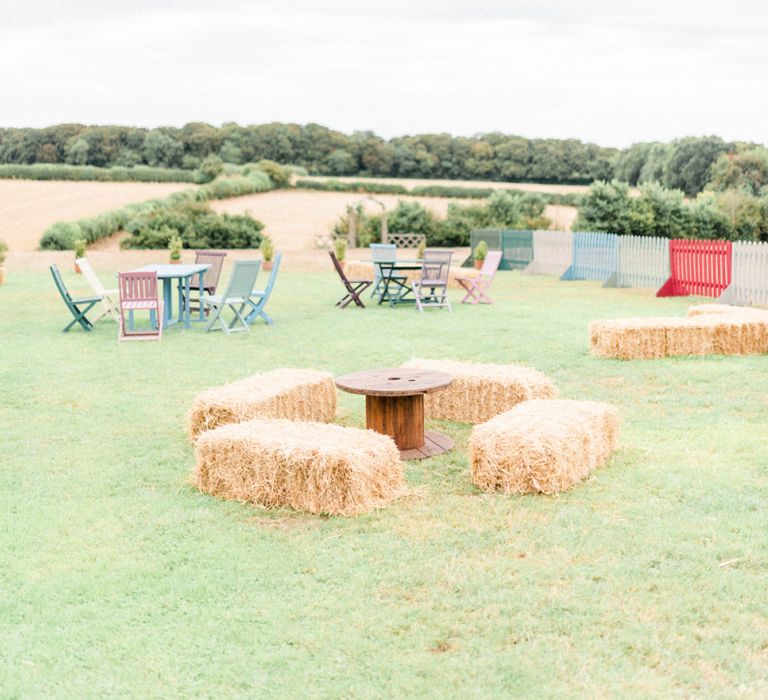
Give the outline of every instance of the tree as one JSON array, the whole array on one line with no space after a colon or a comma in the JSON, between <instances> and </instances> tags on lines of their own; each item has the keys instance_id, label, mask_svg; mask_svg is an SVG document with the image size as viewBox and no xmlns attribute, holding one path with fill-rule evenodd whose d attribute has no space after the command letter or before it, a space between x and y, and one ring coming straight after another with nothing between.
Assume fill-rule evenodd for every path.
<instances>
[{"instance_id":1,"label":"tree","mask_svg":"<svg viewBox=\"0 0 768 700\"><path fill-rule=\"evenodd\" d=\"M154 129L147 133L142 146L142 155L146 163L151 166L162 167L180 167L182 158L184 151L184 147L182 143L164 133L158 129Z\"/></svg>"},{"instance_id":2,"label":"tree","mask_svg":"<svg viewBox=\"0 0 768 700\"><path fill-rule=\"evenodd\" d=\"M720 137L712 136L699 138L689 137L673 142L672 151L666 170L663 182L667 187L683 190L687 195L692 196L703 190L710 179L710 169L719 156L729 150L729 146Z\"/></svg>"},{"instance_id":3,"label":"tree","mask_svg":"<svg viewBox=\"0 0 768 700\"><path fill-rule=\"evenodd\" d=\"M755 195L759 194L761 189L768 185L768 150L762 147L747 150L736 154L730 153L721 155L712 167L712 176L709 185L713 190L722 191L728 189L740 189Z\"/></svg>"}]
</instances>

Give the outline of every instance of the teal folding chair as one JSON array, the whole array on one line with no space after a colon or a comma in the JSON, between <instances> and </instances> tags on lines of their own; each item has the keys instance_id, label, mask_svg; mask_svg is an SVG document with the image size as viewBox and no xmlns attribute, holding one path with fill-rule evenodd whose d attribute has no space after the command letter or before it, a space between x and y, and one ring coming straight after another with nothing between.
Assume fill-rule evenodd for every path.
<instances>
[{"instance_id":1,"label":"teal folding chair","mask_svg":"<svg viewBox=\"0 0 768 700\"><path fill-rule=\"evenodd\" d=\"M277 253L273 263L273 267L266 286L264 290L254 290L250 297L251 301L257 301L252 310L246 318L246 323L249 325L261 316L268 325L273 325L274 321L264 310L273 289L280 264L281 258L281 253Z\"/></svg>"},{"instance_id":2,"label":"teal folding chair","mask_svg":"<svg viewBox=\"0 0 768 700\"><path fill-rule=\"evenodd\" d=\"M101 302L103 296L96 296L77 298L73 298L64 284L56 264L50 266L50 270L56 287L62 298L65 304L75 319L65 327L62 332L66 333L77 323L86 331L90 332L93 328L93 324L87 317L87 313L97 304Z\"/></svg>"},{"instance_id":3,"label":"teal folding chair","mask_svg":"<svg viewBox=\"0 0 768 700\"><path fill-rule=\"evenodd\" d=\"M212 330L217 321L226 333L249 331L248 323L242 312L247 306L254 310L257 305L251 298L262 261L235 261L232 274L225 292L220 295L201 295L201 302L210 312L210 320L206 327L206 332ZM233 311L234 317L228 326L222 315L227 306ZM234 328L237 323L242 324L242 328Z\"/></svg>"}]
</instances>

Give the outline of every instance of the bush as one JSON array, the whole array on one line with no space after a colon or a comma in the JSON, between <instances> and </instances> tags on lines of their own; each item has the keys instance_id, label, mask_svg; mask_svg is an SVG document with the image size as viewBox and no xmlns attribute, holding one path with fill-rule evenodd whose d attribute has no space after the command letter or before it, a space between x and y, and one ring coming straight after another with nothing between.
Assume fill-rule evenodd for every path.
<instances>
[{"instance_id":1,"label":"bush","mask_svg":"<svg viewBox=\"0 0 768 700\"><path fill-rule=\"evenodd\" d=\"M0 178L40 180L108 181L173 182L198 182L198 176L195 171L189 170L166 168L159 168L139 165L131 167L115 166L108 168L103 168L92 166L38 163L30 165L12 164L0 164Z\"/></svg>"},{"instance_id":2,"label":"bush","mask_svg":"<svg viewBox=\"0 0 768 700\"><path fill-rule=\"evenodd\" d=\"M289 186L292 174L290 169L286 168L271 160L264 159L258 162L257 166L262 172L267 174L275 187L284 187Z\"/></svg>"},{"instance_id":3,"label":"bush","mask_svg":"<svg viewBox=\"0 0 768 700\"><path fill-rule=\"evenodd\" d=\"M4 241L0 240L0 266L3 265L6 259L6 254L8 250L8 246Z\"/></svg>"},{"instance_id":4,"label":"bush","mask_svg":"<svg viewBox=\"0 0 768 700\"><path fill-rule=\"evenodd\" d=\"M271 240L268 236L264 235L259 247L262 257L265 262L269 262L273 259L275 251L274 246Z\"/></svg>"},{"instance_id":5,"label":"bush","mask_svg":"<svg viewBox=\"0 0 768 700\"><path fill-rule=\"evenodd\" d=\"M295 187L302 189L309 189L323 191L335 191L369 193L396 194L407 194L410 192L402 185L385 183L357 181L353 182L343 182L336 180L327 180L323 181L309 180L296 180Z\"/></svg>"},{"instance_id":6,"label":"bush","mask_svg":"<svg viewBox=\"0 0 768 700\"><path fill-rule=\"evenodd\" d=\"M60 222L52 225L43 235L40 242L40 248L44 250L69 250L74 249L74 241L82 237L82 233L78 223Z\"/></svg>"},{"instance_id":7,"label":"bush","mask_svg":"<svg viewBox=\"0 0 768 700\"><path fill-rule=\"evenodd\" d=\"M223 249L258 248L264 238L261 233L263 227L262 223L248 216L220 215L213 211L207 203L193 202L183 202L169 207L165 207L139 215L128 223L126 229L132 235L123 242L125 248L160 248L169 247L174 238L179 238L185 248L219 248Z\"/></svg>"}]
</instances>

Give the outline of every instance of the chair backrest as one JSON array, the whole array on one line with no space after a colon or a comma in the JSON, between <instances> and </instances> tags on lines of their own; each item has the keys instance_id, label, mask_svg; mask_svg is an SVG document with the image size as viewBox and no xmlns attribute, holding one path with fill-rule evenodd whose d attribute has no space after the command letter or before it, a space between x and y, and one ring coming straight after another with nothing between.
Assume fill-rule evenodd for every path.
<instances>
[{"instance_id":1,"label":"chair backrest","mask_svg":"<svg viewBox=\"0 0 768 700\"><path fill-rule=\"evenodd\" d=\"M210 266L204 273L203 282L203 286L209 293L214 293L218 284L223 265L223 261L227 254L226 252L206 250L196 251L195 260L195 264L209 264ZM191 284L191 288L198 289L199 284L196 280L195 283Z\"/></svg>"},{"instance_id":2,"label":"chair backrest","mask_svg":"<svg viewBox=\"0 0 768 700\"><path fill-rule=\"evenodd\" d=\"M250 297L253 291L260 268L261 264L261 260L236 260L233 269L232 273L224 298L240 297L246 299Z\"/></svg>"},{"instance_id":3,"label":"chair backrest","mask_svg":"<svg viewBox=\"0 0 768 700\"><path fill-rule=\"evenodd\" d=\"M94 271L87 258L83 257L84 258L79 258L75 261L87 282L94 292L98 295L102 296L105 294L106 290Z\"/></svg>"},{"instance_id":4,"label":"chair backrest","mask_svg":"<svg viewBox=\"0 0 768 700\"><path fill-rule=\"evenodd\" d=\"M484 277L493 278L499 267L503 255L502 251L489 251L487 254L480 271L480 276Z\"/></svg>"},{"instance_id":5,"label":"chair backrest","mask_svg":"<svg viewBox=\"0 0 768 700\"><path fill-rule=\"evenodd\" d=\"M379 244L370 244L374 273L374 283L381 277L381 272L380 267L375 263L382 262L395 262L397 246L394 244Z\"/></svg>"},{"instance_id":6,"label":"chair backrest","mask_svg":"<svg viewBox=\"0 0 768 700\"><path fill-rule=\"evenodd\" d=\"M262 303L266 302L273 289L280 264L282 255L281 253L277 253L274 258L273 265L262 299Z\"/></svg>"},{"instance_id":7,"label":"chair backrest","mask_svg":"<svg viewBox=\"0 0 768 700\"><path fill-rule=\"evenodd\" d=\"M118 273L118 282L120 302L153 301L159 301L158 292L158 280L156 272L138 271Z\"/></svg>"},{"instance_id":8,"label":"chair backrest","mask_svg":"<svg viewBox=\"0 0 768 700\"><path fill-rule=\"evenodd\" d=\"M337 257L333 251L328 251L331 258L335 268L339 276L346 286L348 283L348 279L345 274L343 269Z\"/></svg>"},{"instance_id":9,"label":"chair backrest","mask_svg":"<svg viewBox=\"0 0 768 700\"><path fill-rule=\"evenodd\" d=\"M420 282L435 282L447 284L451 258L454 251L439 249L430 249L428 248L424 250Z\"/></svg>"},{"instance_id":10,"label":"chair backrest","mask_svg":"<svg viewBox=\"0 0 768 700\"><path fill-rule=\"evenodd\" d=\"M71 297L65 285L58 269L57 265L53 264L50 268L54 282L61 296L67 305L67 306L71 306Z\"/></svg>"}]
</instances>

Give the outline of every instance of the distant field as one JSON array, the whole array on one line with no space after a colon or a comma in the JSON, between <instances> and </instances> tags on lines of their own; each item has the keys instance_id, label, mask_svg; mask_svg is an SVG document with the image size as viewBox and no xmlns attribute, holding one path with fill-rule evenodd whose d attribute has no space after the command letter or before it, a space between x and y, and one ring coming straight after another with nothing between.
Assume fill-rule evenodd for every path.
<instances>
[{"instance_id":1,"label":"distant field","mask_svg":"<svg viewBox=\"0 0 768 700\"><path fill-rule=\"evenodd\" d=\"M5 240L12 252L30 252L36 250L42 233L54 222L72 220L101 213L134 202L165 196L175 191L189 188L190 184L154 183L131 183L0 180L0 239ZM286 251L312 250L316 236L328 234L332 226L345 211L347 206L360 202L365 196L358 193L326 192L303 190L277 190L264 193L213 202L212 207L220 213L238 214L247 212L264 223L277 248ZM374 195L389 209L394 208L400 200L416 200L440 217L445 217L449 204L476 204L478 200L432 197L413 197L401 195ZM558 229L569 229L576 216L576 208L563 206L547 206L546 214ZM117 249L121 237L117 235L99 242L93 247L102 251ZM367 200L365 207L368 212L381 211L375 203Z\"/></svg>"},{"instance_id":2,"label":"distant field","mask_svg":"<svg viewBox=\"0 0 768 700\"><path fill-rule=\"evenodd\" d=\"M164 183L52 181L8 180L0 179L0 239L5 241L11 250L24 251L36 250L42 233L55 222L71 220L94 215L132 203L169 195L173 192L190 188L189 183Z\"/></svg>"},{"instance_id":3,"label":"distant field","mask_svg":"<svg viewBox=\"0 0 768 700\"><path fill-rule=\"evenodd\" d=\"M444 186L455 186L473 188L511 189L556 194L583 193L589 191L589 185L566 185L558 184L501 182L468 180L443 180L396 178L383 178L377 177L365 178L357 176L341 177L319 176L301 176L301 180L315 180L319 181L334 180L345 182L367 181L402 185L407 188L435 185Z\"/></svg>"}]
</instances>

